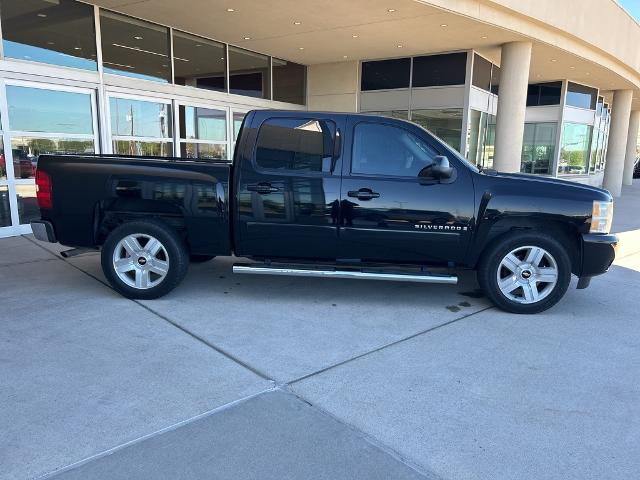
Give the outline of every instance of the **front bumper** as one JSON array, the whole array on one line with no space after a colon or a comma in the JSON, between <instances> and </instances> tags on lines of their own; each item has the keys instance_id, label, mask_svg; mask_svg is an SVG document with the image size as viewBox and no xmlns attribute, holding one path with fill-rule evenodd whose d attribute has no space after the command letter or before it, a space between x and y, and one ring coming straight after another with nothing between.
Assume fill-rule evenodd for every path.
<instances>
[{"instance_id":1,"label":"front bumper","mask_svg":"<svg viewBox=\"0 0 640 480\"><path fill-rule=\"evenodd\" d=\"M580 277L591 277L605 273L614 261L616 249L618 242L617 236L613 234L582 234L582 261Z\"/></svg>"},{"instance_id":2,"label":"front bumper","mask_svg":"<svg viewBox=\"0 0 640 480\"><path fill-rule=\"evenodd\" d=\"M35 238L39 240L53 243L57 242L53 225L49 221L41 220L31 221L31 227Z\"/></svg>"}]
</instances>

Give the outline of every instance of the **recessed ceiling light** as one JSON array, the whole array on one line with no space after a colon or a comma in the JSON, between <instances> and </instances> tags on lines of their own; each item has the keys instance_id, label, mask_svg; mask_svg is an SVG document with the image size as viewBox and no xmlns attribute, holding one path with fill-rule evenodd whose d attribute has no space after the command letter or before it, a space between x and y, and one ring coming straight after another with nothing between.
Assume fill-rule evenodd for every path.
<instances>
[{"instance_id":1,"label":"recessed ceiling light","mask_svg":"<svg viewBox=\"0 0 640 480\"><path fill-rule=\"evenodd\" d=\"M47 14L42 13L38 13L37 16L41 18L46 18L47 16Z\"/></svg>"},{"instance_id":2,"label":"recessed ceiling light","mask_svg":"<svg viewBox=\"0 0 640 480\"><path fill-rule=\"evenodd\" d=\"M442 28L447 27L448 27L448 24L441 24L440 27L444 27Z\"/></svg>"},{"instance_id":3,"label":"recessed ceiling light","mask_svg":"<svg viewBox=\"0 0 640 480\"><path fill-rule=\"evenodd\" d=\"M586 75L589 76L590 74L590 72L586 72Z\"/></svg>"},{"instance_id":4,"label":"recessed ceiling light","mask_svg":"<svg viewBox=\"0 0 640 480\"><path fill-rule=\"evenodd\" d=\"M74 47L74 50L80 50L83 48L81 47Z\"/></svg>"},{"instance_id":5,"label":"recessed ceiling light","mask_svg":"<svg viewBox=\"0 0 640 480\"><path fill-rule=\"evenodd\" d=\"M343 55L343 59L347 59L349 57L347 55Z\"/></svg>"},{"instance_id":6,"label":"recessed ceiling light","mask_svg":"<svg viewBox=\"0 0 640 480\"><path fill-rule=\"evenodd\" d=\"M229 12L233 12L236 10L233 8L227 8L226 11Z\"/></svg>"},{"instance_id":7,"label":"recessed ceiling light","mask_svg":"<svg viewBox=\"0 0 640 480\"><path fill-rule=\"evenodd\" d=\"M489 37L487 35L483 35L482 37L481 35L481 39L486 39Z\"/></svg>"},{"instance_id":8,"label":"recessed ceiling light","mask_svg":"<svg viewBox=\"0 0 640 480\"><path fill-rule=\"evenodd\" d=\"M134 36L134 39L138 40L142 40L144 38L141 36Z\"/></svg>"},{"instance_id":9,"label":"recessed ceiling light","mask_svg":"<svg viewBox=\"0 0 640 480\"><path fill-rule=\"evenodd\" d=\"M225 57L220 57L220 60L225 60Z\"/></svg>"},{"instance_id":10,"label":"recessed ceiling light","mask_svg":"<svg viewBox=\"0 0 640 480\"><path fill-rule=\"evenodd\" d=\"M352 38L357 38L360 36L356 34L354 34L353 33Z\"/></svg>"},{"instance_id":11,"label":"recessed ceiling light","mask_svg":"<svg viewBox=\"0 0 640 480\"><path fill-rule=\"evenodd\" d=\"M403 48L403 45L402 44L398 44L397 47L398 48Z\"/></svg>"},{"instance_id":12,"label":"recessed ceiling light","mask_svg":"<svg viewBox=\"0 0 640 480\"><path fill-rule=\"evenodd\" d=\"M293 21L294 25L301 25L302 22L298 21L294 21L294 23Z\"/></svg>"},{"instance_id":13,"label":"recessed ceiling light","mask_svg":"<svg viewBox=\"0 0 640 480\"><path fill-rule=\"evenodd\" d=\"M557 59L551 59L551 62L555 62L553 63L557 62Z\"/></svg>"},{"instance_id":14,"label":"recessed ceiling light","mask_svg":"<svg viewBox=\"0 0 640 480\"><path fill-rule=\"evenodd\" d=\"M396 9L392 8L388 9L387 8L387 12L392 13L396 12Z\"/></svg>"},{"instance_id":15,"label":"recessed ceiling light","mask_svg":"<svg viewBox=\"0 0 640 480\"><path fill-rule=\"evenodd\" d=\"M244 40L251 40L251 37L246 36L245 38L244 36Z\"/></svg>"},{"instance_id":16,"label":"recessed ceiling light","mask_svg":"<svg viewBox=\"0 0 640 480\"><path fill-rule=\"evenodd\" d=\"M304 47L299 47L299 50L304 50Z\"/></svg>"},{"instance_id":17,"label":"recessed ceiling light","mask_svg":"<svg viewBox=\"0 0 640 480\"><path fill-rule=\"evenodd\" d=\"M568 67L573 70L575 70L575 68L577 67L573 66Z\"/></svg>"}]
</instances>

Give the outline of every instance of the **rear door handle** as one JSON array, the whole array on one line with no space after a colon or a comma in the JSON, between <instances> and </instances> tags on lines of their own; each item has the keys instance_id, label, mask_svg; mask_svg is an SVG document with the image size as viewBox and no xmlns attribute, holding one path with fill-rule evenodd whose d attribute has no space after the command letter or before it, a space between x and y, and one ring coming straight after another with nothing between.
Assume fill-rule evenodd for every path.
<instances>
[{"instance_id":1,"label":"rear door handle","mask_svg":"<svg viewBox=\"0 0 640 480\"><path fill-rule=\"evenodd\" d=\"M380 193L374 192L368 188L362 188L357 191L349 191L348 196L353 198L357 198L360 200L369 200L380 197Z\"/></svg>"},{"instance_id":2,"label":"rear door handle","mask_svg":"<svg viewBox=\"0 0 640 480\"><path fill-rule=\"evenodd\" d=\"M253 184L247 185L247 190L256 192L260 194L268 194L273 193L279 191L279 188L275 187L268 183L261 183L257 184Z\"/></svg>"}]
</instances>

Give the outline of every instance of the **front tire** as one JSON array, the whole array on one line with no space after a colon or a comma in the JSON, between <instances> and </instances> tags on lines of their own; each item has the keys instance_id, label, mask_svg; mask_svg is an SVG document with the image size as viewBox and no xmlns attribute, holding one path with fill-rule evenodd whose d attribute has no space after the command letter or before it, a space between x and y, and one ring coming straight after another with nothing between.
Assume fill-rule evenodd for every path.
<instances>
[{"instance_id":1,"label":"front tire","mask_svg":"<svg viewBox=\"0 0 640 480\"><path fill-rule=\"evenodd\" d=\"M501 238L490 248L484 252L478 270L478 281L486 295L499 309L518 314L535 314L551 308L564 296L569 286L571 275L571 262L565 247L553 237L539 232L525 231L509 234Z\"/></svg>"},{"instance_id":2,"label":"front tire","mask_svg":"<svg viewBox=\"0 0 640 480\"><path fill-rule=\"evenodd\" d=\"M185 244L174 230L162 222L155 220L140 220L125 223L114 229L107 238L103 246L101 256L102 268L105 276L114 289L127 298L144 299L153 299L163 296L175 288L182 280L186 274L189 262L189 256Z\"/></svg>"}]
</instances>

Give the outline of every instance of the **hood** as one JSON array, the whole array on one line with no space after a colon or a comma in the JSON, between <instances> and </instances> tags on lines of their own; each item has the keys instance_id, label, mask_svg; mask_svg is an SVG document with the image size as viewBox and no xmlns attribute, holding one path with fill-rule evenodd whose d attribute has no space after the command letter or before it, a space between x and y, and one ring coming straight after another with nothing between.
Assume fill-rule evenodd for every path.
<instances>
[{"instance_id":1,"label":"hood","mask_svg":"<svg viewBox=\"0 0 640 480\"><path fill-rule=\"evenodd\" d=\"M487 174L487 175L499 178L511 179L535 183L534 182L554 185L565 186L570 188L593 192L599 195L605 195L611 198L611 194L608 190L567 180L566 180L538 175L518 173L514 173L496 172L497 173Z\"/></svg>"}]
</instances>

